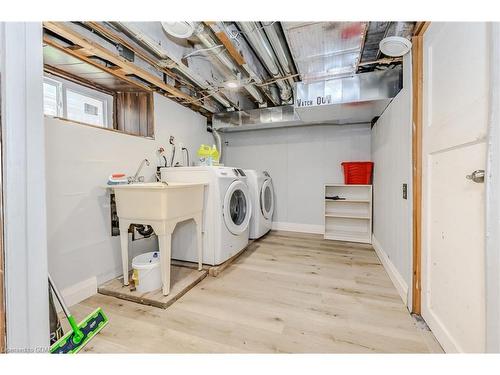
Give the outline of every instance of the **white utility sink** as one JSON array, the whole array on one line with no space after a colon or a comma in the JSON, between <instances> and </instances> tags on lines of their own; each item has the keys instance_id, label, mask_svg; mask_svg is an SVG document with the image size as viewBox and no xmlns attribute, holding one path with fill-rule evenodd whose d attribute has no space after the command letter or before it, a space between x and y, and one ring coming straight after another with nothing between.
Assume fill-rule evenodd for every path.
<instances>
[{"instance_id":1,"label":"white utility sink","mask_svg":"<svg viewBox=\"0 0 500 375\"><path fill-rule=\"evenodd\" d=\"M131 224L150 225L154 230L158 238L160 255L160 262L164 295L168 295L170 290L171 237L177 223L191 219L195 221L197 228L198 268L202 270L202 222L204 187L204 183L173 183L155 182L153 183L136 183L124 185L115 185L111 187L114 191L118 218L119 218L124 285L129 285L128 230Z\"/></svg>"},{"instance_id":2,"label":"white utility sink","mask_svg":"<svg viewBox=\"0 0 500 375\"><path fill-rule=\"evenodd\" d=\"M150 183L136 183L124 185L116 185L112 187L114 189L116 202L117 214L120 219L131 219L168 220L202 210L203 204L203 199L204 185L199 183L174 183L152 182Z\"/></svg>"}]
</instances>

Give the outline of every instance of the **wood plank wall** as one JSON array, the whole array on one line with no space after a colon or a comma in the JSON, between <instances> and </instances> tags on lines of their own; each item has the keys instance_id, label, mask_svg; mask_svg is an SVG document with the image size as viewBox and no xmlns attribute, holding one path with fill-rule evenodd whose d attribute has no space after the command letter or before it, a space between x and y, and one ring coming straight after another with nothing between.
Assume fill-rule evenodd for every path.
<instances>
[{"instance_id":1,"label":"wood plank wall","mask_svg":"<svg viewBox=\"0 0 500 375\"><path fill-rule=\"evenodd\" d=\"M153 94L148 92L121 92L116 94L115 107L115 128L126 133L131 134L149 137L154 137L154 115Z\"/></svg>"}]
</instances>

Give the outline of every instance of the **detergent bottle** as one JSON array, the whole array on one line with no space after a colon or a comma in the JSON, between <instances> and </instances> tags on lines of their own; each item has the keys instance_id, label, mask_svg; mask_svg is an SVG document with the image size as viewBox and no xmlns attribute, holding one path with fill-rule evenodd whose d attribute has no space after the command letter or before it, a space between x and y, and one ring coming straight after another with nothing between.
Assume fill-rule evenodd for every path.
<instances>
[{"instance_id":1,"label":"detergent bottle","mask_svg":"<svg viewBox=\"0 0 500 375\"><path fill-rule=\"evenodd\" d=\"M201 144L197 152L200 161L200 165L204 166L211 165L210 162L211 149L209 145Z\"/></svg>"}]
</instances>

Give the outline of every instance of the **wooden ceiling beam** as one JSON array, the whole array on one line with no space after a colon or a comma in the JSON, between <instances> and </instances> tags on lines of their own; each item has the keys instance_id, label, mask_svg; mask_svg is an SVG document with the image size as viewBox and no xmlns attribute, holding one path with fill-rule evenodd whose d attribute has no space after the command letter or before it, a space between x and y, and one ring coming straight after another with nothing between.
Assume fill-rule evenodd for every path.
<instances>
[{"instance_id":1,"label":"wooden ceiling beam","mask_svg":"<svg viewBox=\"0 0 500 375\"><path fill-rule=\"evenodd\" d=\"M80 53L81 49L74 49L62 46L47 36L45 34L43 38L43 43L52 47L60 50L82 61L87 63L108 73L128 83L137 87L142 90L149 91L153 91L151 87L147 86L127 77L125 73L119 69L117 69L114 67L107 67L99 63Z\"/></svg>"},{"instance_id":2,"label":"wooden ceiling beam","mask_svg":"<svg viewBox=\"0 0 500 375\"><path fill-rule=\"evenodd\" d=\"M120 56L115 54L98 44L85 38L70 28L58 22L43 22L44 28L81 47L95 56L108 61L117 66L120 66L123 71L123 75L118 75L125 78L125 75L134 75L155 86L169 93L175 97L188 101L195 99L177 88L167 84L157 77ZM196 102L195 106L202 106ZM112 75L111 70L107 71ZM113 75L117 75L115 70ZM71 52L77 52L79 50Z\"/></svg>"},{"instance_id":3,"label":"wooden ceiling beam","mask_svg":"<svg viewBox=\"0 0 500 375\"><path fill-rule=\"evenodd\" d=\"M219 42L224 46L230 55L236 63L240 66L246 65L246 63L243 57L230 40L224 30L220 29L216 22L211 21L207 21L203 23L205 23L214 33Z\"/></svg>"},{"instance_id":4,"label":"wooden ceiling beam","mask_svg":"<svg viewBox=\"0 0 500 375\"><path fill-rule=\"evenodd\" d=\"M194 86L176 73L165 67L158 64L158 59L152 57L147 53L137 47L113 31L97 22L86 21L82 23L96 31L100 34L112 40L117 43L122 45L131 50L138 56L143 60L147 62L159 70L185 85L189 86L194 88Z\"/></svg>"}]
</instances>

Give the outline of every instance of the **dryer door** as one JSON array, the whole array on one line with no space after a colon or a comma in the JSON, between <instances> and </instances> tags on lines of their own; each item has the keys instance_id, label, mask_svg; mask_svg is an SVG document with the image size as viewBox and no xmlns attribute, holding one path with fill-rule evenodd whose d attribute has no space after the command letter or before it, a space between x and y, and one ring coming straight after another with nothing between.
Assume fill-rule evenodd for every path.
<instances>
[{"instance_id":1,"label":"dryer door","mask_svg":"<svg viewBox=\"0 0 500 375\"><path fill-rule=\"evenodd\" d=\"M251 206L248 188L246 184L241 181L234 181L229 187L224 198L223 215L225 224L228 230L235 235L239 235L247 229L249 224L251 213Z\"/></svg>"},{"instance_id":2,"label":"dryer door","mask_svg":"<svg viewBox=\"0 0 500 375\"><path fill-rule=\"evenodd\" d=\"M260 206L262 214L266 219L271 220L274 210L274 199L273 188L271 179L266 179L263 184L260 193Z\"/></svg>"}]
</instances>

